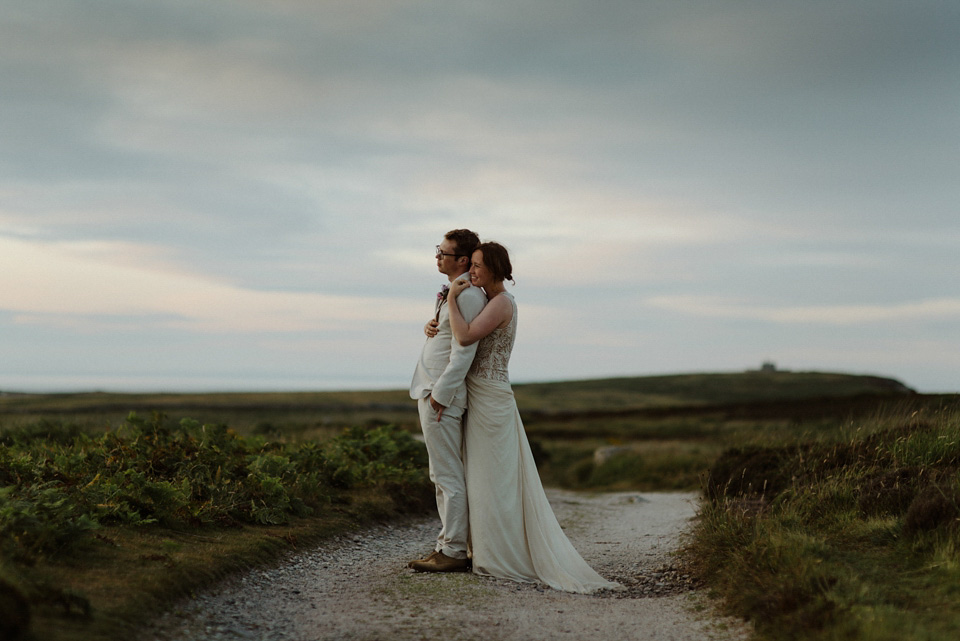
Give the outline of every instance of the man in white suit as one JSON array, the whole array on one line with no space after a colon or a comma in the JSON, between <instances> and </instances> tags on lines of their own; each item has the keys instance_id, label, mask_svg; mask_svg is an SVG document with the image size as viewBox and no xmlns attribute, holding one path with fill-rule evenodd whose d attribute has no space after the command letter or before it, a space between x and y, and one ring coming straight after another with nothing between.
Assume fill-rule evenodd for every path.
<instances>
[{"instance_id":1,"label":"man in white suit","mask_svg":"<svg viewBox=\"0 0 960 641\"><path fill-rule=\"evenodd\" d=\"M468 403L465 378L475 356L477 345L461 346L452 335L446 298L447 286L437 294L435 317L424 327L427 338L411 383L410 396L418 401L420 422L429 457L430 478L435 483L437 505L442 525L434 552L425 558L410 562L409 567L422 572L450 572L467 570L468 513L461 448L463 436L462 419ZM470 230L458 229L447 233L438 248L436 255L438 270L451 282L468 274L472 254L479 242L477 235ZM481 289L474 287L463 291L457 300L459 309L468 322L472 321L484 307L486 299Z\"/></svg>"}]
</instances>

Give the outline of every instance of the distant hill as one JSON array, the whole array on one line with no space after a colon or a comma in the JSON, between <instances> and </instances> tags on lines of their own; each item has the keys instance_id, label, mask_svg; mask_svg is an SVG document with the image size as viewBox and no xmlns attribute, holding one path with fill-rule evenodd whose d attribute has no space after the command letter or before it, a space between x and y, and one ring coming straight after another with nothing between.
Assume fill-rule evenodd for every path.
<instances>
[{"instance_id":1,"label":"distant hill","mask_svg":"<svg viewBox=\"0 0 960 641\"><path fill-rule=\"evenodd\" d=\"M817 372L763 371L749 371L738 373L699 373L662 376L628 377L514 385L519 408L563 410L646 408L746 403L872 395L912 395L916 392L895 379L872 376Z\"/></svg>"},{"instance_id":2,"label":"distant hill","mask_svg":"<svg viewBox=\"0 0 960 641\"><path fill-rule=\"evenodd\" d=\"M852 399L856 397L918 397L914 391L892 378L819 372L750 371L738 373L698 373L663 376L625 377L513 385L518 406L525 419L560 413L604 415L628 413L658 414L671 408L686 412L703 412L716 405L801 404L806 400L821 404L830 399ZM0 430L14 418L18 423L54 418L101 427L109 423L118 424L132 410L149 417L155 409L174 417L189 416L202 421L225 422L247 430L268 424L287 426L335 426L386 422L409 426L416 425L416 406L405 389L364 391L310 392L131 394L101 393L6 395L0 398Z\"/></svg>"}]
</instances>

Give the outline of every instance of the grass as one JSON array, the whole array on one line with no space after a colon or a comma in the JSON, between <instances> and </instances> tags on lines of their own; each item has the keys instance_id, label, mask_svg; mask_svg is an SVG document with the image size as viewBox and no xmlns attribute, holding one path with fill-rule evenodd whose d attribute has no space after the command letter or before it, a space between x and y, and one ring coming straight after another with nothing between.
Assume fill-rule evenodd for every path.
<instances>
[{"instance_id":1,"label":"grass","mask_svg":"<svg viewBox=\"0 0 960 641\"><path fill-rule=\"evenodd\" d=\"M538 469L544 484L563 488L614 491L625 490L658 491L669 490L693 490L698 488L702 477L724 448L718 442L709 441L648 440L638 443L612 445L607 441L588 440L584 441L557 441L538 443L545 459ZM611 452L608 458L603 457L604 452Z\"/></svg>"},{"instance_id":2,"label":"grass","mask_svg":"<svg viewBox=\"0 0 960 641\"><path fill-rule=\"evenodd\" d=\"M201 422L225 423L243 436L259 431L301 439L333 436L345 427L373 424L392 424L411 431L418 431L417 409L405 390L325 392L176 394L118 394L114 393L32 394L0 393L0 431L49 420L76 425L93 432L121 425L131 410L147 416L156 410L174 416L189 416ZM609 412L702 407L717 403L729 407L739 403L783 402L789 399L834 398L846 399L858 395L902 396L910 391L895 380L876 377L814 372L749 372L725 374L698 374L589 380L514 385L514 391L525 422L532 424L567 413L560 421L581 423L594 415L602 425L610 418Z\"/></svg>"},{"instance_id":3,"label":"grass","mask_svg":"<svg viewBox=\"0 0 960 641\"><path fill-rule=\"evenodd\" d=\"M345 428L356 426L395 425L407 431L418 431L416 406L404 391L339 392L174 394L77 393L73 394L0 394L0 431L30 426L46 421L72 425L93 434L122 426L131 411L147 416L156 411L173 416L188 416L202 423L225 424L242 436L261 435L287 442L322 440L336 436Z\"/></svg>"},{"instance_id":4,"label":"grass","mask_svg":"<svg viewBox=\"0 0 960 641\"><path fill-rule=\"evenodd\" d=\"M859 639L948 638L957 621L944 615L960 595L957 540L949 526L925 527L923 523L951 510L947 488L917 482L928 477L953 455L958 421L940 408L957 397L916 395L891 379L818 373L751 372L516 385L516 396L545 484L581 489L640 490L706 489L712 498L705 506L689 553L730 611L755 620L761 635L771 639ZM378 466L359 461L365 472L333 474L341 465L326 468L321 496L297 495L313 513L286 511L276 524L243 520L257 512L230 503L186 506L184 479L155 482L140 503L128 500L144 523L107 518L94 509L95 525L76 519L79 544L58 549L57 538L25 537L33 551L7 546L0 561L0 627L16 618L16 595L32 601L32 641L128 638L143 615L162 610L173 599L237 570L268 561L301 546L376 519L397 518L420 509L415 498L428 483L398 484L377 484ZM323 454L317 461L344 458L328 448L347 430L353 432L351 451L371 451L363 436L391 424L390 434L419 433L415 406L403 390L375 392L268 394L143 395L103 394L27 395L0 394L0 444L29 436L52 452L58 444L89 443L122 430L130 411L194 417L193 425L229 425L232 434L262 450L237 454L238 473L253 455L256 474L288 481L305 492L293 452L306 445ZM60 491L91 492L106 478L109 456L90 469L62 452L20 466L48 476L27 479L42 510L74 509L78 502L58 504ZM74 476L52 474L55 462L71 461ZM6 463L0 465L0 486L12 484ZM215 465L189 478L216 479ZM278 516L266 498L259 514ZM910 507L922 492L925 511ZM158 515L149 511L158 502L170 508ZM910 636L910 625L920 625L924 636ZM295 506L272 484L280 503ZM328 487L335 477L352 487ZM123 486L114 469L113 485ZM112 501L86 502L108 507Z\"/></svg>"},{"instance_id":5,"label":"grass","mask_svg":"<svg viewBox=\"0 0 960 641\"><path fill-rule=\"evenodd\" d=\"M688 553L729 612L754 621L759 637L771 639L883 639L956 639L960 629L960 408L904 415L890 414L850 425L832 436L798 444L757 446L729 450L714 464L705 488L710 500L702 509Z\"/></svg>"}]
</instances>

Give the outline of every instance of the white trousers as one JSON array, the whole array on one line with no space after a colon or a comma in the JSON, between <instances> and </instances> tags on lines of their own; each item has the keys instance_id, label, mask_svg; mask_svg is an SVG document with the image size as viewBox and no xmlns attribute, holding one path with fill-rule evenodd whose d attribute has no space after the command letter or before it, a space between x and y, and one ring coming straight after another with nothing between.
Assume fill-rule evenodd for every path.
<instances>
[{"instance_id":1,"label":"white trousers","mask_svg":"<svg viewBox=\"0 0 960 641\"><path fill-rule=\"evenodd\" d=\"M462 454L463 432L462 420L464 409L455 407L446 408L439 423L428 396L419 400L418 405L421 426L429 457L429 472L431 481L435 484L437 506L442 525L435 549L452 558L462 559L467 557L467 539L469 530L467 500Z\"/></svg>"}]
</instances>

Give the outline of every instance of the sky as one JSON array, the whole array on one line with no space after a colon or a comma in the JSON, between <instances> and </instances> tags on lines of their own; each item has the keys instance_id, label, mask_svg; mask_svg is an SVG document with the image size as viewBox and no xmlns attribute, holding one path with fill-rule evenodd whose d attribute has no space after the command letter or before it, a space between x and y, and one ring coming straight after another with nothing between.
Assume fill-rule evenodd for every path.
<instances>
[{"instance_id":1,"label":"sky","mask_svg":"<svg viewBox=\"0 0 960 641\"><path fill-rule=\"evenodd\" d=\"M0 0L0 391L244 391L406 388L444 275L438 273L433 248L448 230L465 227L510 249L520 327L510 367L513 382L752 370L769 360L787 369L890 376L921 392L960 392L960 3L930 0L487 0L30 0Z\"/></svg>"}]
</instances>

